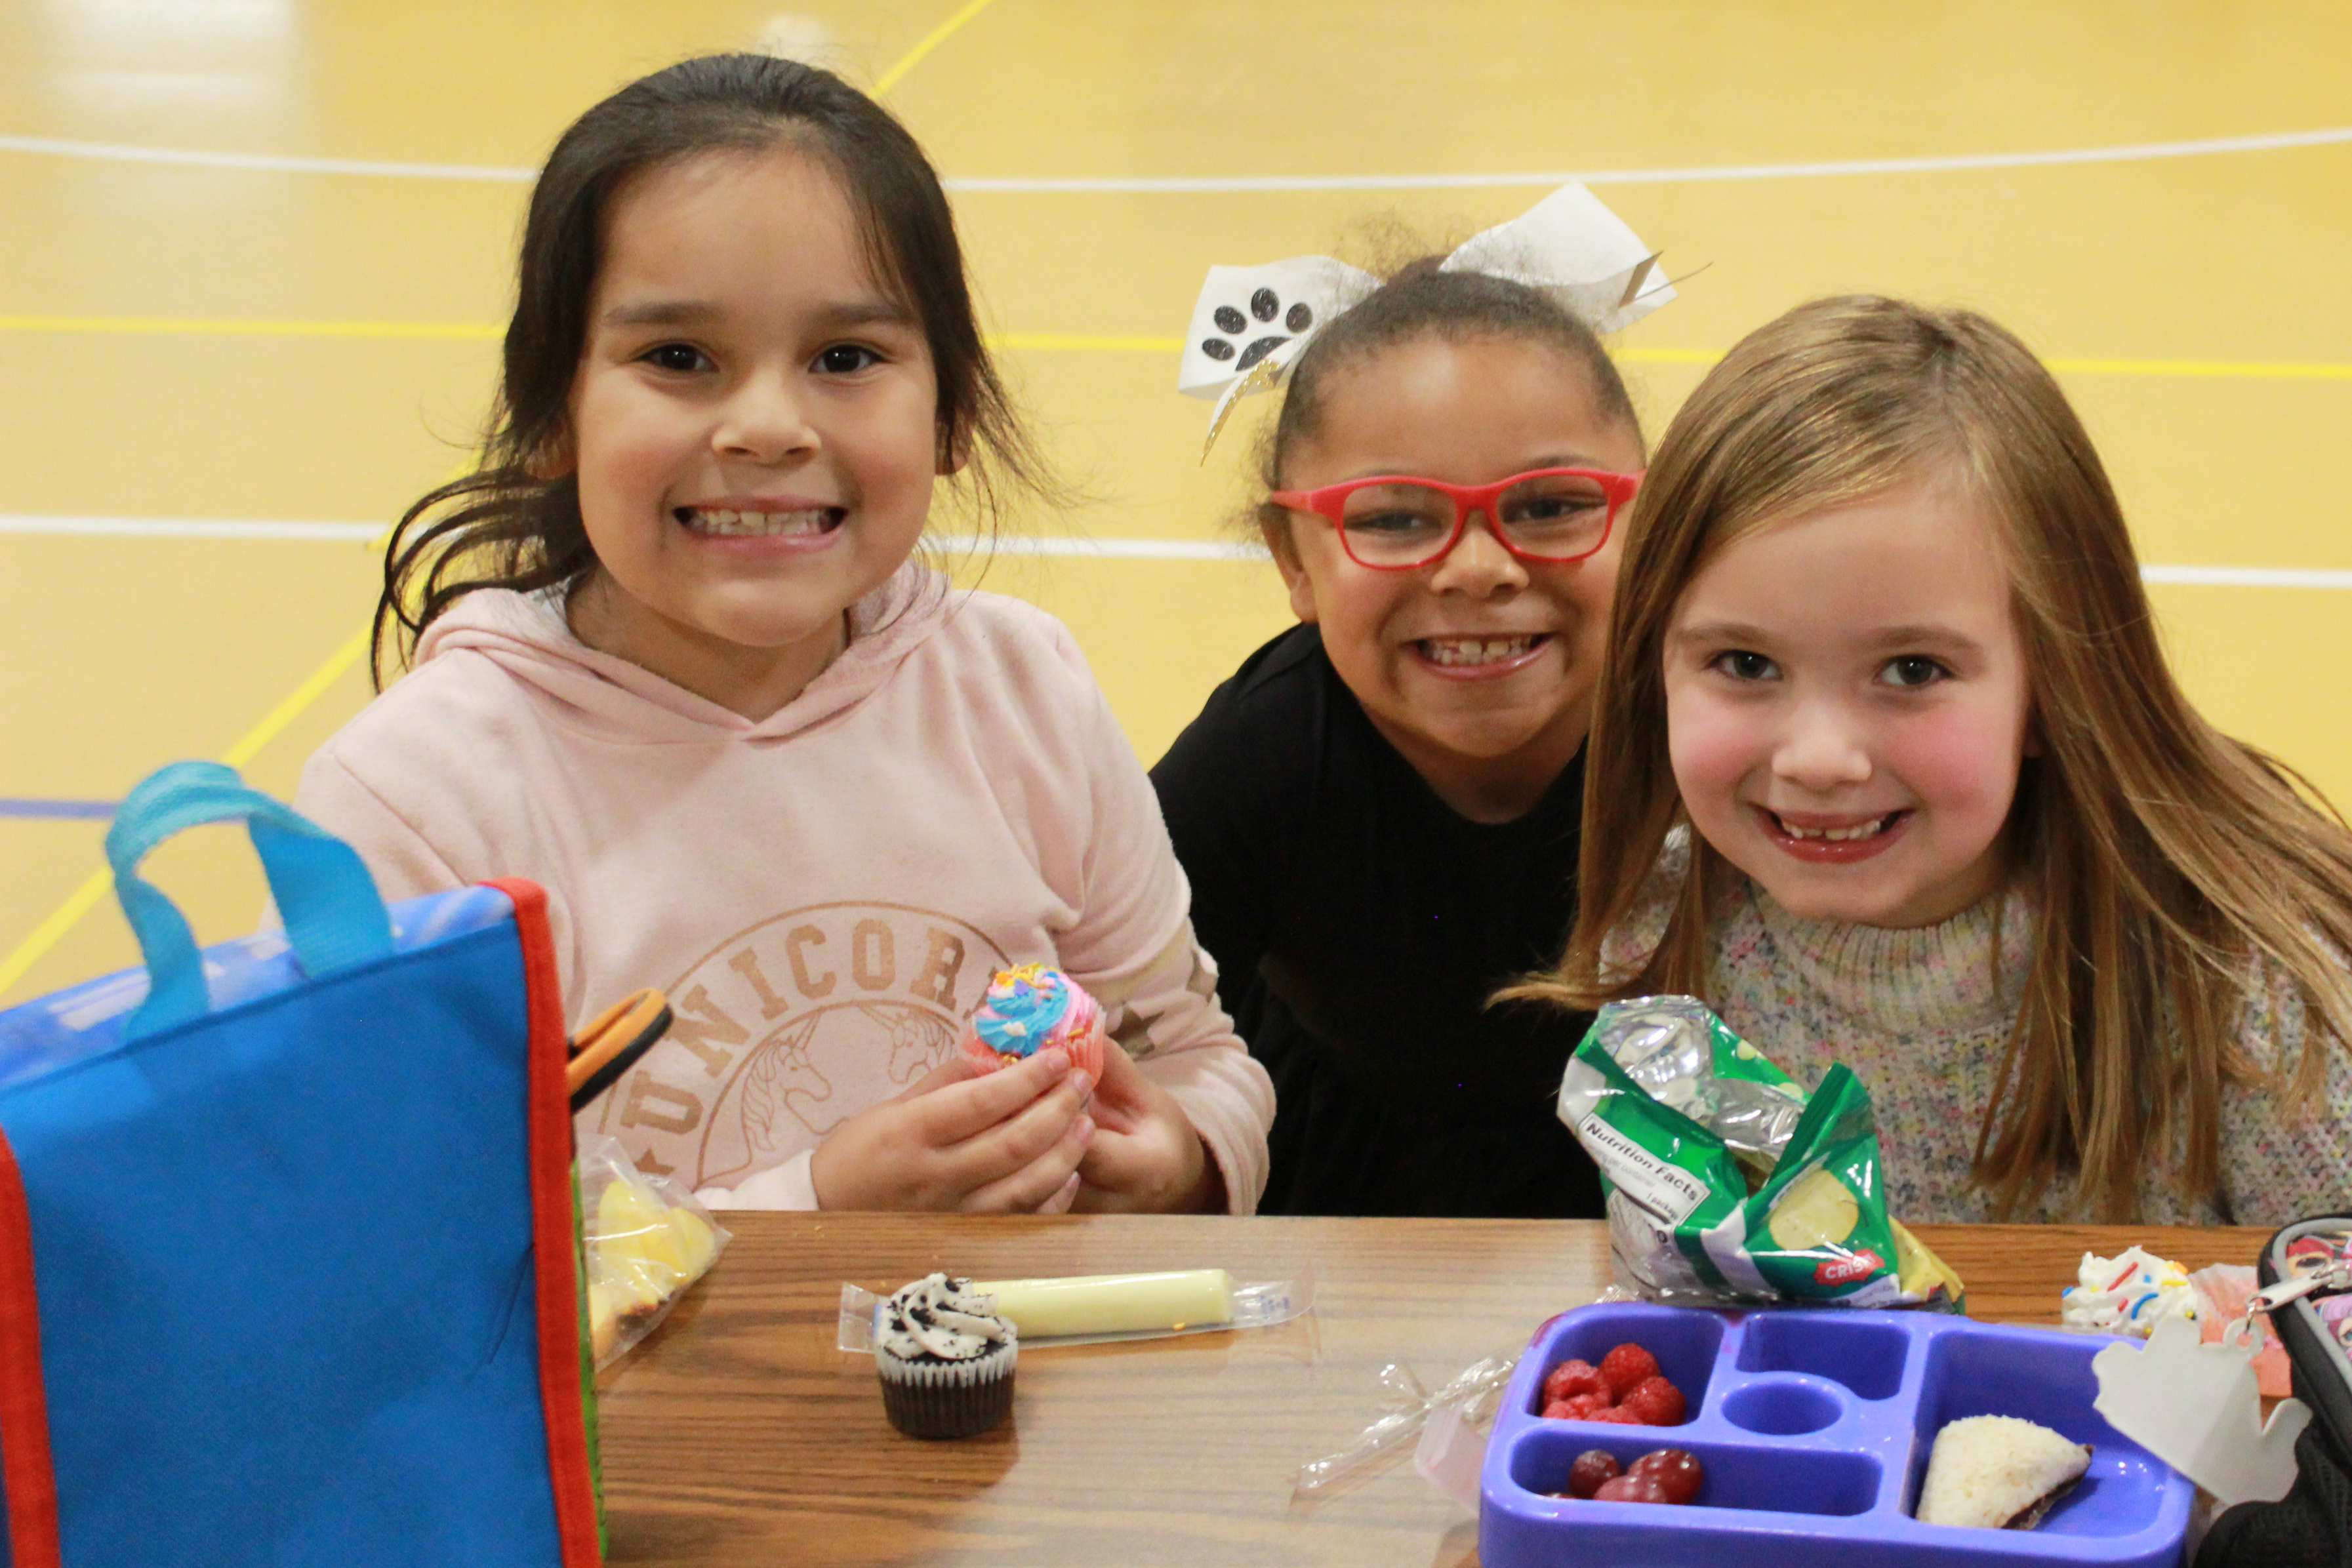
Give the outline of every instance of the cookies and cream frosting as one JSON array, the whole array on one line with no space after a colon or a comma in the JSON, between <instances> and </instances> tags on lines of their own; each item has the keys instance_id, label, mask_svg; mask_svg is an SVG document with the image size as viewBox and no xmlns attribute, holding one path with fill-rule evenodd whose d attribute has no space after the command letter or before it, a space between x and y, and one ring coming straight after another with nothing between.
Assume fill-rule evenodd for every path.
<instances>
[{"instance_id":1,"label":"cookies and cream frosting","mask_svg":"<svg viewBox=\"0 0 2352 1568\"><path fill-rule=\"evenodd\" d=\"M985 1045L1002 1055L1025 1058L1054 1043L1066 1043L1087 1034L1099 1012L1096 1003L1083 988L1058 969L1032 962L996 973L971 1022L973 1031Z\"/></svg>"},{"instance_id":2,"label":"cookies and cream frosting","mask_svg":"<svg viewBox=\"0 0 2352 1568\"><path fill-rule=\"evenodd\" d=\"M878 1312L877 1345L905 1361L928 1355L944 1361L971 1361L1013 1339L1013 1324L994 1312L994 1297L972 1291L971 1281L935 1272L901 1288L883 1302Z\"/></svg>"}]
</instances>

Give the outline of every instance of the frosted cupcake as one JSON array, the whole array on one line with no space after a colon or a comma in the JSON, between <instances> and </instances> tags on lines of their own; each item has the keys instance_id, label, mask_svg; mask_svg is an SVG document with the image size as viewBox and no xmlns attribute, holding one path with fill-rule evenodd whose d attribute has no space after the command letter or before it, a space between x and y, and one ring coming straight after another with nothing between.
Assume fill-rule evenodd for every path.
<instances>
[{"instance_id":1,"label":"frosted cupcake","mask_svg":"<svg viewBox=\"0 0 2352 1568\"><path fill-rule=\"evenodd\" d=\"M994 1312L994 1298L971 1291L971 1281L939 1272L903 1287L877 1307L875 1356L886 1413L898 1431L921 1438L951 1438L974 1435L1001 1424L1011 1412L1018 1343L1013 1322Z\"/></svg>"},{"instance_id":2,"label":"frosted cupcake","mask_svg":"<svg viewBox=\"0 0 2352 1568\"><path fill-rule=\"evenodd\" d=\"M2159 1321L2172 1316L2200 1322L2211 1316L2211 1309L2181 1264L2132 1246L2111 1259L2085 1252L2079 1268L2078 1284L2062 1292L2062 1322L2071 1327L2146 1339Z\"/></svg>"},{"instance_id":3,"label":"frosted cupcake","mask_svg":"<svg viewBox=\"0 0 2352 1568\"><path fill-rule=\"evenodd\" d=\"M1099 1081L1107 1043L1100 1008L1080 985L1057 969L1034 962L996 973L961 1039L961 1049L976 1064L992 1071L1015 1063L1054 1045L1067 1050L1075 1068Z\"/></svg>"}]
</instances>

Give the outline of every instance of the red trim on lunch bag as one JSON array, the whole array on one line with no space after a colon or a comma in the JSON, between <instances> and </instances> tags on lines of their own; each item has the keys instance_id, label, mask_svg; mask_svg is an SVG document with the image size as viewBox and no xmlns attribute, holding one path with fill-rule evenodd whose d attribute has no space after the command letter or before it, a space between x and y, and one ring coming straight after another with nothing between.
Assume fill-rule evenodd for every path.
<instances>
[{"instance_id":1,"label":"red trim on lunch bag","mask_svg":"<svg viewBox=\"0 0 2352 1568\"><path fill-rule=\"evenodd\" d=\"M602 1562L596 1500L588 1443L576 1266L572 1129L566 1077L568 1042L546 894L537 884L522 879L494 879L488 883L513 899L525 969L529 1030L529 1158L532 1202L541 1385L559 1539L565 1568L596 1568Z\"/></svg>"},{"instance_id":2,"label":"red trim on lunch bag","mask_svg":"<svg viewBox=\"0 0 2352 1568\"><path fill-rule=\"evenodd\" d=\"M58 1505L40 1348L37 1286L29 1214L18 1164L4 1132L0 1130L0 1472L4 1472L9 1527L10 1563L16 1568L58 1568L61 1550Z\"/></svg>"}]
</instances>

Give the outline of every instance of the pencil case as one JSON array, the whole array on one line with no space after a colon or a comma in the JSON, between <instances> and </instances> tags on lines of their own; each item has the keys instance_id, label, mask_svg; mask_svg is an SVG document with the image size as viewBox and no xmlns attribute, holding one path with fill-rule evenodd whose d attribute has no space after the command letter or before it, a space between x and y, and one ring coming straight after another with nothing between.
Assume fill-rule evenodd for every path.
<instances>
[{"instance_id":1,"label":"pencil case","mask_svg":"<svg viewBox=\"0 0 2352 1568\"><path fill-rule=\"evenodd\" d=\"M2271 1323L2289 1355L2294 1395L2312 1409L2315 1417L2296 1442L2298 1474L2294 1488L2280 1501L2239 1504L2217 1517L2196 1557L2196 1568L2342 1568L2352 1563L2352 1291L2323 1291L2290 1302L2271 1313ZM2275 1231L2263 1249L2256 1270L2263 1287L2352 1260L2352 1213L2301 1218Z\"/></svg>"}]
</instances>

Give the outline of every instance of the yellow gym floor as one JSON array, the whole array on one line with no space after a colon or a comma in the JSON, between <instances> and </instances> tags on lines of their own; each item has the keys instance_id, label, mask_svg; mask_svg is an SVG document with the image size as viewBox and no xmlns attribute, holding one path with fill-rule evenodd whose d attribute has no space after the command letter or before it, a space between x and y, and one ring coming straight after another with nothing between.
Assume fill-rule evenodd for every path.
<instances>
[{"instance_id":1,"label":"yellow gym floor","mask_svg":"<svg viewBox=\"0 0 2352 1568\"><path fill-rule=\"evenodd\" d=\"M380 570L370 536L462 462L488 391L529 171L569 119L620 82L685 54L769 42L880 90L950 177L991 320L1029 405L1087 505L1026 523L987 581L1045 603L1076 629L1142 757L1154 758L1216 682L1286 618L1270 566L1217 555L1243 492L1249 418L1197 464L1207 404L1174 394L1176 345L1204 268L1327 249L1393 215L1444 247L1580 172L1688 282L1618 344L1654 436L1715 352L1794 301L1864 287L1988 309L2055 361L2117 476L2190 691L2224 727L2276 750L2352 805L2352 553L2341 467L2352 447L2352 12L2335 0L2224 6L2183 0L1471 0L1347 5L1329 0L845 0L794 11L713 0L0 0L0 1001L15 1001L133 960L98 868L105 804L163 760L227 756L273 792L369 695L358 646ZM213 829L157 859L207 941L251 927L261 894L238 843Z\"/></svg>"}]
</instances>

